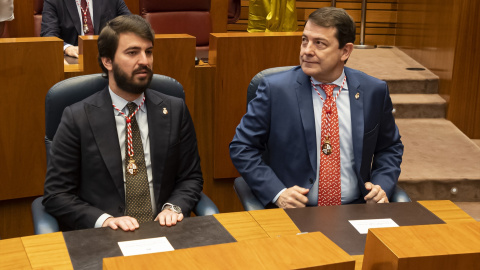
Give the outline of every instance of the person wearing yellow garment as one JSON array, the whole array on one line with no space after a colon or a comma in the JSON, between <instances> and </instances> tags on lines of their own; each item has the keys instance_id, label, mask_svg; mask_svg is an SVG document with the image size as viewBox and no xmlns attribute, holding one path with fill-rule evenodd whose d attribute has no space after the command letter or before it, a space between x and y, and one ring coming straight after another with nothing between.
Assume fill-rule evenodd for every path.
<instances>
[{"instance_id":1,"label":"person wearing yellow garment","mask_svg":"<svg viewBox=\"0 0 480 270\"><path fill-rule=\"evenodd\" d=\"M247 31L250 32L285 32L296 31L298 27L297 23L296 6L296 0L249 0L249 19Z\"/></svg>"}]
</instances>

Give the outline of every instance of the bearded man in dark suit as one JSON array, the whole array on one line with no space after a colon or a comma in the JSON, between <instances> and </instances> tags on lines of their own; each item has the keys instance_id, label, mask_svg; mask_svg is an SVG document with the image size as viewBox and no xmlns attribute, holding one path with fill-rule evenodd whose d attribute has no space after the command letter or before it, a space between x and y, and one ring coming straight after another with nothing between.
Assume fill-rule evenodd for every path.
<instances>
[{"instance_id":1,"label":"bearded man in dark suit","mask_svg":"<svg viewBox=\"0 0 480 270\"><path fill-rule=\"evenodd\" d=\"M183 99L165 95L147 88L152 78L154 33L149 24L138 15L124 15L109 21L98 37L99 61L108 78L108 87L78 103L66 107L51 147L51 158L48 166L43 203L47 211L56 217L63 229L79 229L99 227L121 228L127 232L139 228L139 223L156 220L162 225L172 226L190 214L200 197L203 182L195 132L192 120ZM143 183L141 188L134 183Z\"/></svg>"}]
</instances>

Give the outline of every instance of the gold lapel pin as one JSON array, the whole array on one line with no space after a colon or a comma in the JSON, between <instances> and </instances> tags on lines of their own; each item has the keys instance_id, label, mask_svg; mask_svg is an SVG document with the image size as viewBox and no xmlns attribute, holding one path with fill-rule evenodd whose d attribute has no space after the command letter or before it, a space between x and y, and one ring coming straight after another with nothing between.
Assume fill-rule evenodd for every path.
<instances>
[{"instance_id":1,"label":"gold lapel pin","mask_svg":"<svg viewBox=\"0 0 480 270\"><path fill-rule=\"evenodd\" d=\"M166 108L163 108L163 114L166 114L164 115L168 114L168 112Z\"/></svg>"},{"instance_id":2,"label":"gold lapel pin","mask_svg":"<svg viewBox=\"0 0 480 270\"><path fill-rule=\"evenodd\" d=\"M360 96L360 95L358 91L355 95L355 99L357 99L358 100Z\"/></svg>"}]
</instances>

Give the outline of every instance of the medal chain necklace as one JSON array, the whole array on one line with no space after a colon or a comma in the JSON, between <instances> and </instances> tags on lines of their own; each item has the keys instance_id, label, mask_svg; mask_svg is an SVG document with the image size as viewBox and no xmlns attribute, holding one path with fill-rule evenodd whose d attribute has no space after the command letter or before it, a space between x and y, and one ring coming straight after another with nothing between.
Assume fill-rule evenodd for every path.
<instances>
[{"instance_id":1,"label":"medal chain necklace","mask_svg":"<svg viewBox=\"0 0 480 270\"><path fill-rule=\"evenodd\" d=\"M345 84L346 80L346 75L344 78L337 94L334 98L332 94L332 101L329 105L329 107L326 107L326 113L327 119L326 123L327 123L326 137L322 138L323 144L322 142L322 152L327 155L331 154L330 135L330 115L332 111L332 107L333 103L336 103L336 100L339 96ZM317 88L312 79L310 79L312 86L318 95L322 102L322 106L325 106L325 101L326 101L321 95ZM329 150L324 151L323 152L324 148Z\"/></svg>"},{"instance_id":2,"label":"medal chain necklace","mask_svg":"<svg viewBox=\"0 0 480 270\"><path fill-rule=\"evenodd\" d=\"M89 31L89 29L87 25L87 13L89 8L90 0L86 0L86 6L85 11L82 7L78 0L76 0L77 7L78 6L79 6L83 14L83 22L84 20L83 26L83 30L84 34L87 34Z\"/></svg>"},{"instance_id":3,"label":"medal chain necklace","mask_svg":"<svg viewBox=\"0 0 480 270\"><path fill-rule=\"evenodd\" d=\"M133 113L129 116L125 115L120 109L119 110L115 104L112 104L115 110L116 110L123 115L126 120L127 126L127 132L128 136L127 141L127 150L129 158L129 164L127 167L127 172L131 174L136 174L136 170L137 167L133 158L134 154L133 145L131 122L131 120L136 114L145 101L145 95L141 103ZM131 167L135 169L135 170L129 170L129 167Z\"/></svg>"}]
</instances>

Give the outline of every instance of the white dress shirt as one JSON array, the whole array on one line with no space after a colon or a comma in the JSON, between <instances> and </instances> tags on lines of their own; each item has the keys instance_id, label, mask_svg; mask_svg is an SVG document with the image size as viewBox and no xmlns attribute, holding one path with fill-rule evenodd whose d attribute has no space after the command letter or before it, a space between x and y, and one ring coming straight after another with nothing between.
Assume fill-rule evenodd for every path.
<instances>
[{"instance_id":1,"label":"white dress shirt","mask_svg":"<svg viewBox=\"0 0 480 270\"><path fill-rule=\"evenodd\" d=\"M156 207L154 195L152 170L150 152L150 143L148 134L149 134L146 106L145 102L140 108L135 115L139 128L141 136L145 159L145 163L146 167L151 199L152 209L153 213L156 213ZM126 145L126 118L112 106L112 109L115 116L118 137L122 159L122 164L125 165ZM127 107L128 101L115 94L109 87L109 91L113 103L117 108L121 109L124 114L128 116L129 112ZM94 228L100 228L106 219L113 216L106 213L98 218ZM140 97L133 101L138 107L142 102L144 95L143 93ZM124 182L126 182L125 177L125 168L122 169Z\"/></svg>"},{"instance_id":2,"label":"white dress shirt","mask_svg":"<svg viewBox=\"0 0 480 270\"><path fill-rule=\"evenodd\" d=\"M355 173L353 168L355 163L353 148L350 103L348 88L346 80L342 90L336 100L337 109L339 118L340 150L341 172L341 203L344 204L352 202L360 197L360 191ZM316 179L312 187L307 195L308 201L307 205L314 206L318 205L318 195L319 175L320 165L321 143L321 132L322 112L323 102L313 87L311 87L312 94L315 122L317 153ZM345 77L344 70L338 79L331 83L337 85L333 92L333 96L336 96ZM317 88L323 99L327 98L325 93L318 85ZM271 202L274 204L282 192L287 189L282 189ZM313 84L322 84L312 78Z\"/></svg>"},{"instance_id":3,"label":"white dress shirt","mask_svg":"<svg viewBox=\"0 0 480 270\"><path fill-rule=\"evenodd\" d=\"M354 157L352 135L352 126L351 119L350 102L347 82L345 81L343 88L336 100L339 122L340 146L341 176L341 200L342 204L352 202L360 197L360 190L358 186L358 182L353 168L355 163ZM308 205L318 205L318 188L320 164L321 146L321 132L322 112L323 102L320 98L312 86L312 92L313 103L315 118L316 141L317 149L317 167L316 179L314 184L308 195L309 202ZM336 96L345 77L345 73L343 71L341 76L331 84L337 85L333 92L333 96ZM317 89L324 99L326 98L325 92L317 85ZM312 78L313 84L321 84L321 83Z\"/></svg>"},{"instance_id":4,"label":"white dress shirt","mask_svg":"<svg viewBox=\"0 0 480 270\"><path fill-rule=\"evenodd\" d=\"M93 27L95 24L94 25L93 14L93 7L92 0L88 1L87 2L88 6L88 10L89 10L92 23ZM78 13L80 18L81 26L83 26L83 13L80 6L79 5L81 2L81 0L78 0L78 4L76 3ZM65 49L74 45L69 44L64 42L64 46L63 49L65 52ZM81 31L81 35L84 35L83 28L84 27L80 27Z\"/></svg>"}]
</instances>

